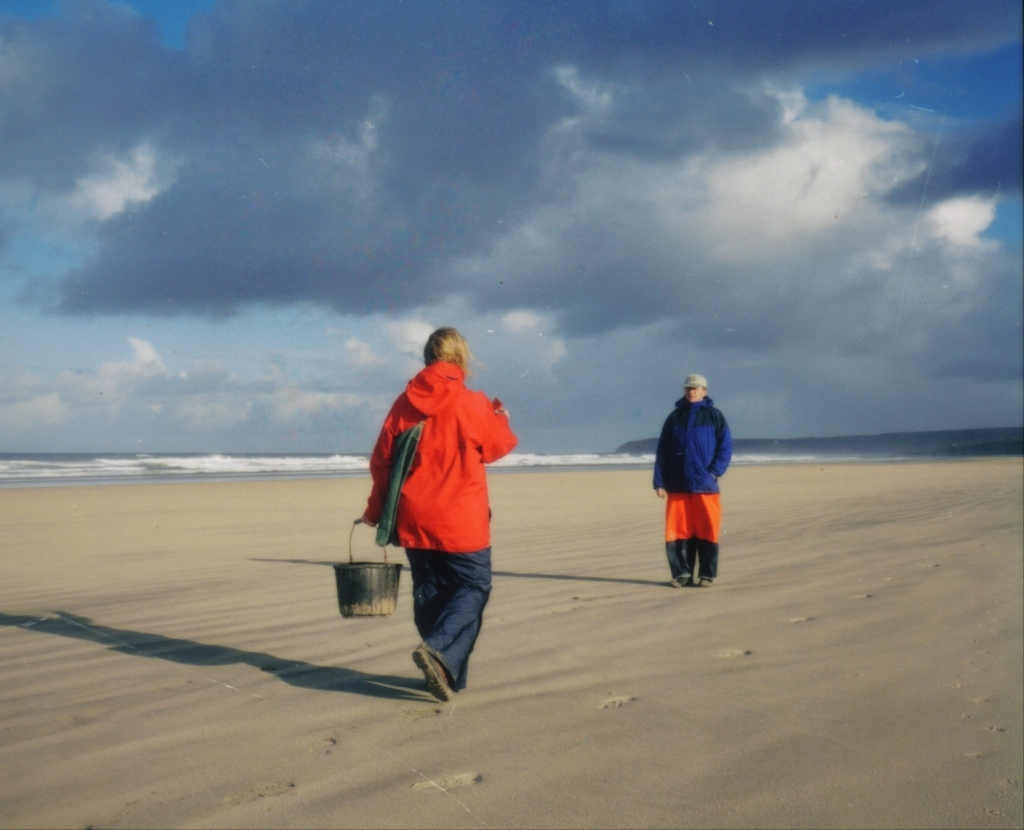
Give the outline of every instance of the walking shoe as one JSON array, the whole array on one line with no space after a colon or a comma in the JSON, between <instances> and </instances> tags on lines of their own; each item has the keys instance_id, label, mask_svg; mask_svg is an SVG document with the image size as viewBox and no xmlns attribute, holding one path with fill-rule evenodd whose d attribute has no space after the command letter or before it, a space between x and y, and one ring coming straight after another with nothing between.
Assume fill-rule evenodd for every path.
<instances>
[{"instance_id":1,"label":"walking shoe","mask_svg":"<svg viewBox=\"0 0 1024 830\"><path fill-rule=\"evenodd\" d=\"M428 650L425 644L421 644L413 653L412 657L415 663L423 672L428 692L444 703L451 699L451 691L447 679L445 668Z\"/></svg>"},{"instance_id":2,"label":"walking shoe","mask_svg":"<svg viewBox=\"0 0 1024 830\"><path fill-rule=\"evenodd\" d=\"M677 588L689 586L693 585L692 576L688 575L683 575L674 579L673 579L668 583L669 587Z\"/></svg>"},{"instance_id":3,"label":"walking shoe","mask_svg":"<svg viewBox=\"0 0 1024 830\"><path fill-rule=\"evenodd\" d=\"M699 587L709 587L713 584L713 580L706 578L701 578L699 581Z\"/></svg>"}]
</instances>

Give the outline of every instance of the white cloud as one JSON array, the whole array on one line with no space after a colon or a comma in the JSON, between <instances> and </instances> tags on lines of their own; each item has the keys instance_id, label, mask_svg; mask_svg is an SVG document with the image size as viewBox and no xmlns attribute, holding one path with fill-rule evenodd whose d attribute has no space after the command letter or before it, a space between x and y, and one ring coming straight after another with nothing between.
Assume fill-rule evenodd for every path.
<instances>
[{"instance_id":1,"label":"white cloud","mask_svg":"<svg viewBox=\"0 0 1024 830\"><path fill-rule=\"evenodd\" d=\"M312 417L325 413L342 413L350 409L357 409L367 403L367 397L357 394L333 392L321 392L304 390L296 386L286 386L275 390L268 396L266 402L274 419L282 423L287 423Z\"/></svg>"},{"instance_id":2,"label":"white cloud","mask_svg":"<svg viewBox=\"0 0 1024 830\"><path fill-rule=\"evenodd\" d=\"M675 204L683 209L664 213L669 229L681 222L694 223L711 241L713 258L730 263L758 263L769 257L785 257L806 246L810 238L831 234L841 226L844 233L860 232L879 227L879 200L898 183L920 172L921 161L908 159L904 151L909 130L903 123L884 121L870 111L842 99L831 98L820 108L785 123L782 141L768 149L743 156L714 155L690 161L675 181L680 191L707 193L696 211L691 200L678 193Z\"/></svg>"},{"instance_id":3,"label":"white cloud","mask_svg":"<svg viewBox=\"0 0 1024 830\"><path fill-rule=\"evenodd\" d=\"M995 218L995 200L971 196L948 199L936 205L927 212L927 220L933 235L954 245L969 248L995 248L999 245L993 240L980 239L978 235L986 230Z\"/></svg>"},{"instance_id":4,"label":"white cloud","mask_svg":"<svg viewBox=\"0 0 1024 830\"><path fill-rule=\"evenodd\" d=\"M243 422L250 416L253 406L252 400L230 393L208 394L190 395L175 403L170 410L170 417L190 432L201 433L233 427ZM164 405L153 405L154 415L164 412Z\"/></svg>"},{"instance_id":5,"label":"white cloud","mask_svg":"<svg viewBox=\"0 0 1024 830\"><path fill-rule=\"evenodd\" d=\"M345 358L350 367L357 369L370 369L385 366L387 361L374 353L371 345L354 337L349 337L344 344Z\"/></svg>"},{"instance_id":6,"label":"white cloud","mask_svg":"<svg viewBox=\"0 0 1024 830\"><path fill-rule=\"evenodd\" d=\"M58 392L49 392L24 399L0 403L0 421L3 425L0 435L13 436L45 430L60 426L72 418L71 408L62 400Z\"/></svg>"},{"instance_id":7,"label":"white cloud","mask_svg":"<svg viewBox=\"0 0 1024 830\"><path fill-rule=\"evenodd\" d=\"M61 398L77 412L102 413L109 419L116 418L123 407L134 399L145 384L155 379L168 380L172 376L150 342L130 336L127 341L134 353L133 359L102 363L94 372L86 372L65 370L58 374L55 383Z\"/></svg>"},{"instance_id":8,"label":"white cloud","mask_svg":"<svg viewBox=\"0 0 1024 830\"><path fill-rule=\"evenodd\" d=\"M137 146L127 159L118 159L112 156L105 157L98 165L100 172L79 179L75 189L68 198L70 204L103 221L123 211L130 202L148 202L168 185L167 177L159 175L155 150L149 145L144 143Z\"/></svg>"},{"instance_id":9,"label":"white cloud","mask_svg":"<svg viewBox=\"0 0 1024 830\"><path fill-rule=\"evenodd\" d=\"M139 338L129 336L127 340L134 353L132 361L105 364L101 369L101 373L116 374L150 375L167 372L167 368L151 343Z\"/></svg>"},{"instance_id":10,"label":"white cloud","mask_svg":"<svg viewBox=\"0 0 1024 830\"><path fill-rule=\"evenodd\" d=\"M993 219L992 203L978 198L953 199L931 208L921 223L914 252L910 250L918 217L917 205L892 200L893 192L924 172L920 138L901 122L883 120L870 110L838 97L810 106L799 89L771 93L783 102L785 115L777 125L778 139L770 146L740 151L712 150L668 160L604 151L553 127L545 165L551 188L565 197L537 209L495 242L487 254L467 257L453 269L471 292L496 281L520 308L506 313L505 327L529 327L539 297L566 311L554 321L579 333L670 318L697 324L679 329L705 341L711 329L714 342L761 350L786 343L815 343L818 351L855 353L879 349L893 331L911 261L910 290L902 310L911 312L912 330L901 326L902 345L920 355L932 346L937 331L960 320L985 300L985 292L970 291L988 270L981 261L943 255L952 244L963 255L979 256L998 247L978 236ZM963 291L939 290L942 285L964 287Z\"/></svg>"},{"instance_id":11,"label":"white cloud","mask_svg":"<svg viewBox=\"0 0 1024 830\"><path fill-rule=\"evenodd\" d=\"M581 104L585 110L594 113L599 113L607 110L612 106L614 86L607 83L583 81L579 76L578 70L575 66L565 65L555 68L554 73L557 82Z\"/></svg>"},{"instance_id":12,"label":"white cloud","mask_svg":"<svg viewBox=\"0 0 1024 830\"><path fill-rule=\"evenodd\" d=\"M423 348L429 336L437 327L418 317L387 321L383 327L397 356L390 362L393 370L399 375L412 375L423 367Z\"/></svg>"},{"instance_id":13,"label":"white cloud","mask_svg":"<svg viewBox=\"0 0 1024 830\"><path fill-rule=\"evenodd\" d=\"M151 145L144 143L122 158L104 154L91 165L94 172L78 178L72 189L65 191L42 188L24 179L0 178L0 227L7 235L6 261L0 261L0 271L38 273L40 261L49 261L44 271L75 267L95 252L94 226L121 213L131 204L150 201L173 184L176 162L160 157Z\"/></svg>"},{"instance_id":14,"label":"white cloud","mask_svg":"<svg viewBox=\"0 0 1024 830\"><path fill-rule=\"evenodd\" d=\"M329 190L345 194L355 202L356 210L366 213L374 209L379 191L376 174L379 164L378 135L387 121L388 108L378 95L372 102L369 111L359 126L358 135L354 140L342 135L311 138L305 144L299 170L306 188L311 192ZM262 164L270 166L264 158Z\"/></svg>"},{"instance_id":15,"label":"white cloud","mask_svg":"<svg viewBox=\"0 0 1024 830\"><path fill-rule=\"evenodd\" d=\"M524 329L535 329L541 325L541 319L539 315L533 311L521 309L506 313L501 320L505 328L510 331L520 331Z\"/></svg>"},{"instance_id":16,"label":"white cloud","mask_svg":"<svg viewBox=\"0 0 1024 830\"><path fill-rule=\"evenodd\" d=\"M262 377L244 382L217 360L194 362L186 371L169 368L153 344L141 338L128 337L132 358L105 362L91 371L63 370L49 377L10 364L0 365L0 445L23 445L38 438L51 446L63 440L59 436L77 436L77 448L124 449L126 437L152 432L179 436L185 450L198 449L207 436L278 434L306 436L314 448L343 438L346 449L368 449L396 390L322 389L292 374L283 361L272 359ZM347 357L353 358L358 368L394 372L387 360L374 355L368 344L351 337L347 346ZM402 383L395 379L393 386L400 390ZM404 363L408 357L392 356Z\"/></svg>"},{"instance_id":17,"label":"white cloud","mask_svg":"<svg viewBox=\"0 0 1024 830\"><path fill-rule=\"evenodd\" d=\"M430 334L435 330L435 326L419 317L387 321L384 327L393 344L396 351L402 354L421 356L424 345Z\"/></svg>"}]
</instances>

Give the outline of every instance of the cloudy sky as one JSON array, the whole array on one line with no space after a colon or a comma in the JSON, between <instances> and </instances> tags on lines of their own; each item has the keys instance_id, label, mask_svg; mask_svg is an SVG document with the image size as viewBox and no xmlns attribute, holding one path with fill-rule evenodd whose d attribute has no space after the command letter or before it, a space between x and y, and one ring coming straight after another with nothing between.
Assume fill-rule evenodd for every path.
<instances>
[{"instance_id":1,"label":"cloudy sky","mask_svg":"<svg viewBox=\"0 0 1024 830\"><path fill-rule=\"evenodd\" d=\"M1022 422L1022 20L1018 0L578 0L133 0L0 0L0 451L366 451L394 397L418 368L424 337L439 324L462 329L479 361L471 384L506 402L524 451L610 451L628 440L656 435L688 372L701 372L739 437L782 437L1018 425Z\"/></svg>"}]
</instances>

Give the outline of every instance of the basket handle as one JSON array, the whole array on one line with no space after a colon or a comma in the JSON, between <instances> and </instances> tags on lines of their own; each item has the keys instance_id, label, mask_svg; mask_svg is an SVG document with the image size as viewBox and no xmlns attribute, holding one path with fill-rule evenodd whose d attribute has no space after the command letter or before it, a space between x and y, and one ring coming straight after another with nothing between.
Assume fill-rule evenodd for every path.
<instances>
[{"instance_id":1,"label":"basket handle","mask_svg":"<svg viewBox=\"0 0 1024 830\"><path fill-rule=\"evenodd\" d=\"M354 520L351 530L350 531L348 549L349 547L349 564L352 564L353 560L353 556L352 543L354 531L356 526L363 523L362 518ZM384 564L388 564L387 553L386 546L382 546L384 560Z\"/></svg>"}]
</instances>

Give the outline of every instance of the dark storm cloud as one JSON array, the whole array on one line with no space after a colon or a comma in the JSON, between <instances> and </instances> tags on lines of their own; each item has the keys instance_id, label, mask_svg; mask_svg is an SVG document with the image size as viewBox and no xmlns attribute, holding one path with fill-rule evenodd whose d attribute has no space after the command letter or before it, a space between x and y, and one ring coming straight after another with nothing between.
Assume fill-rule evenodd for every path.
<instances>
[{"instance_id":1,"label":"dark storm cloud","mask_svg":"<svg viewBox=\"0 0 1024 830\"><path fill-rule=\"evenodd\" d=\"M692 85L682 82L675 73L671 78L662 77L625 87L617 97L612 116L603 122L587 126L584 132L590 146L598 151L626 154L647 160L671 159L710 145L721 151L747 150L770 144L775 138L781 111L778 100L740 92L732 86L734 78L714 74L702 81L699 95L694 92Z\"/></svg>"},{"instance_id":2,"label":"dark storm cloud","mask_svg":"<svg viewBox=\"0 0 1024 830\"><path fill-rule=\"evenodd\" d=\"M925 170L891 194L892 201L916 203L920 200L926 177L928 181L928 193L934 200L962 194L981 193L992 196L997 190L1004 194L1020 193L1024 182L1022 171L1022 148L1024 144L1024 114L1019 106L1009 118L995 123L961 127L953 130L944 137L939 137L931 170Z\"/></svg>"},{"instance_id":3,"label":"dark storm cloud","mask_svg":"<svg viewBox=\"0 0 1024 830\"><path fill-rule=\"evenodd\" d=\"M649 2L591 2L551 4L513 1L501 4L500 18L508 34L524 35L532 50L545 56L581 61L595 68L647 66L675 71L686 65L751 72L793 67L802 63L826 60L830 66L862 65L880 56L890 59L938 52L957 53L1013 41L1019 34L1021 11L1012 4L940 2L927 3L845 2L817 2L813 0L782 0L770 3L746 0L692 0L688 3L665 0Z\"/></svg>"},{"instance_id":4,"label":"dark storm cloud","mask_svg":"<svg viewBox=\"0 0 1024 830\"><path fill-rule=\"evenodd\" d=\"M181 109L179 79L184 65L179 56L160 47L156 25L124 9L97 2L69 4L67 16L45 17L30 22L0 16L0 59L5 75L0 91L0 179L23 181L54 190L68 190L88 168L89 159L98 151L126 150L161 127L169 116Z\"/></svg>"},{"instance_id":5,"label":"dark storm cloud","mask_svg":"<svg viewBox=\"0 0 1024 830\"><path fill-rule=\"evenodd\" d=\"M1019 381L1024 373L1024 351L1020 348L1024 331L1024 285L1021 280L1019 262L1002 257L994 277L985 289L989 295L978 309L967 314L957 325L946 328L935 335L936 341L927 353L926 368L932 376L945 379L964 378L979 381Z\"/></svg>"},{"instance_id":6,"label":"dark storm cloud","mask_svg":"<svg viewBox=\"0 0 1024 830\"><path fill-rule=\"evenodd\" d=\"M58 284L56 306L65 312L230 313L247 304L313 301L356 313L413 308L451 289L445 270L453 260L487 253L514 223L566 194L541 168L542 149L554 124L578 117L581 146L607 155L658 160L712 148L728 152L772 143L779 121L779 103L771 97L738 91L756 77L826 62L831 66L871 66L876 59L994 47L1019 36L1020 10L1016 3L918 3L723 2L452 3L224 2L192 19L183 52L163 48L153 24L123 8L92 0L69 4L59 17L0 23L8 81L0 90L0 178L66 194L106 156L122 157L144 142L175 168L174 182L149 202L140 202L96 227L98 253ZM651 255L642 240L627 242L628 226L580 231L548 283L502 294L464 280L457 285L482 307L505 307L510 300L564 311L570 325L587 332L656 317L668 309L662 289L675 267ZM989 184L980 145L938 178L968 189ZM555 76L564 65L576 67L580 84L612 100L602 113L587 112L586 95L571 93ZM605 244L605 259L588 258L582 269L571 261L606 236L624 240L618 252ZM641 273L645 291L618 291L608 275Z\"/></svg>"}]
</instances>

